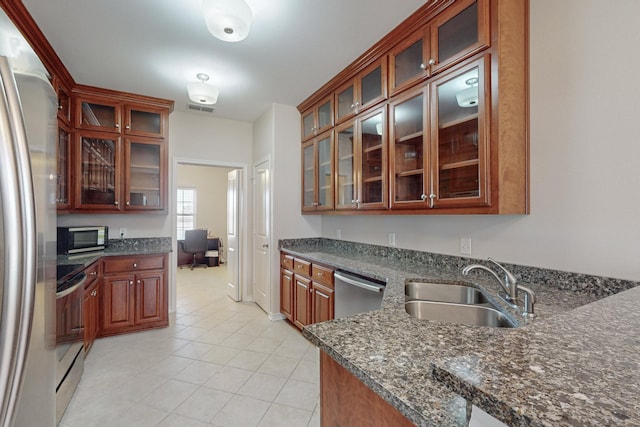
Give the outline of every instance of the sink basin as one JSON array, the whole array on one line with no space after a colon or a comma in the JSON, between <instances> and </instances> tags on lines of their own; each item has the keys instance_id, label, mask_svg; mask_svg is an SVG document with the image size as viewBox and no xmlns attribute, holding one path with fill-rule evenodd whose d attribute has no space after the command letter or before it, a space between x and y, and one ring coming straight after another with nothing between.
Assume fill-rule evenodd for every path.
<instances>
[{"instance_id":1,"label":"sink basin","mask_svg":"<svg viewBox=\"0 0 640 427\"><path fill-rule=\"evenodd\" d=\"M450 322L473 326L499 327L512 328L517 326L511 320L498 310L487 306L462 304L431 301L416 301L405 302L405 309L409 315L421 320L430 320Z\"/></svg>"},{"instance_id":2,"label":"sink basin","mask_svg":"<svg viewBox=\"0 0 640 427\"><path fill-rule=\"evenodd\" d=\"M489 302L480 290L470 286L450 284L423 282L410 282L405 285L405 293L406 301L423 300L464 304L482 304Z\"/></svg>"}]
</instances>

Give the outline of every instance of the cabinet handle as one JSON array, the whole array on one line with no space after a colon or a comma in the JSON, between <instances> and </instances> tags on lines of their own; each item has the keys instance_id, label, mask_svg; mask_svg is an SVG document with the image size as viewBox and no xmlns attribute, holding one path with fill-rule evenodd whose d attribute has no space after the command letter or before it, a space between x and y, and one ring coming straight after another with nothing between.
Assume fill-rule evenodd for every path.
<instances>
[{"instance_id":1,"label":"cabinet handle","mask_svg":"<svg viewBox=\"0 0 640 427\"><path fill-rule=\"evenodd\" d=\"M96 273L98 272L94 271L90 273L92 277L93 276L96 276L98 274Z\"/></svg>"},{"instance_id":2,"label":"cabinet handle","mask_svg":"<svg viewBox=\"0 0 640 427\"><path fill-rule=\"evenodd\" d=\"M434 207L434 200L436 196L435 194L431 193L429 196L429 207L432 208Z\"/></svg>"},{"instance_id":3,"label":"cabinet handle","mask_svg":"<svg viewBox=\"0 0 640 427\"><path fill-rule=\"evenodd\" d=\"M430 66L435 65L436 61L432 58L430 58L428 62L428 63Z\"/></svg>"},{"instance_id":4,"label":"cabinet handle","mask_svg":"<svg viewBox=\"0 0 640 427\"><path fill-rule=\"evenodd\" d=\"M142 282L139 280L137 280L137 284L140 284Z\"/></svg>"},{"instance_id":5,"label":"cabinet handle","mask_svg":"<svg viewBox=\"0 0 640 427\"><path fill-rule=\"evenodd\" d=\"M422 194L421 196L421 200L425 201L427 199L427 195L426 194Z\"/></svg>"},{"instance_id":6,"label":"cabinet handle","mask_svg":"<svg viewBox=\"0 0 640 427\"><path fill-rule=\"evenodd\" d=\"M126 125L125 128L125 129L130 130L131 129L130 125Z\"/></svg>"},{"instance_id":7,"label":"cabinet handle","mask_svg":"<svg viewBox=\"0 0 640 427\"><path fill-rule=\"evenodd\" d=\"M115 206L118 206L119 204L118 200L117 202L116 200L114 203Z\"/></svg>"},{"instance_id":8,"label":"cabinet handle","mask_svg":"<svg viewBox=\"0 0 640 427\"><path fill-rule=\"evenodd\" d=\"M97 290L93 290L95 291L92 291L91 296L95 297L96 295L97 297Z\"/></svg>"},{"instance_id":9,"label":"cabinet handle","mask_svg":"<svg viewBox=\"0 0 640 427\"><path fill-rule=\"evenodd\" d=\"M132 285L133 283L133 281L131 281L130 280L129 285Z\"/></svg>"},{"instance_id":10,"label":"cabinet handle","mask_svg":"<svg viewBox=\"0 0 640 427\"><path fill-rule=\"evenodd\" d=\"M127 201L126 204L128 206L130 206L130 201Z\"/></svg>"},{"instance_id":11,"label":"cabinet handle","mask_svg":"<svg viewBox=\"0 0 640 427\"><path fill-rule=\"evenodd\" d=\"M120 127L120 126L117 122L115 125L116 130L117 129L121 128Z\"/></svg>"},{"instance_id":12,"label":"cabinet handle","mask_svg":"<svg viewBox=\"0 0 640 427\"><path fill-rule=\"evenodd\" d=\"M320 277L323 277L325 275L321 272L319 272L316 274Z\"/></svg>"},{"instance_id":13,"label":"cabinet handle","mask_svg":"<svg viewBox=\"0 0 640 427\"><path fill-rule=\"evenodd\" d=\"M64 107L62 106L64 105L58 104L58 110L63 110Z\"/></svg>"},{"instance_id":14,"label":"cabinet handle","mask_svg":"<svg viewBox=\"0 0 640 427\"><path fill-rule=\"evenodd\" d=\"M137 268L138 267L137 263L134 263L133 266L133 268Z\"/></svg>"}]
</instances>

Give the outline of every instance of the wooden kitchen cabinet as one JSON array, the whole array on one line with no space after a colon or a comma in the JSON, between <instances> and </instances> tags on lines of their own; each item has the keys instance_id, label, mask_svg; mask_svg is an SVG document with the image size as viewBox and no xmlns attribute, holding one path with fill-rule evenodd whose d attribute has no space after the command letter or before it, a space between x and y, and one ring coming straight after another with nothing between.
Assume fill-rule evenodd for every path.
<instances>
[{"instance_id":1,"label":"wooden kitchen cabinet","mask_svg":"<svg viewBox=\"0 0 640 427\"><path fill-rule=\"evenodd\" d=\"M387 207L387 129L386 109L380 108L371 111L350 122L337 127L335 131L336 145L336 154L335 163L336 173L335 210L372 209L383 209Z\"/></svg>"},{"instance_id":2,"label":"wooden kitchen cabinet","mask_svg":"<svg viewBox=\"0 0 640 427\"><path fill-rule=\"evenodd\" d=\"M323 180L334 184L334 207L324 205L319 209L314 147L312 143L318 136L302 141L303 189L301 207L302 213L344 214L529 214L528 55L528 3L517 0L459 0L455 1L435 0L427 3L297 107L300 112L310 111L330 94L334 93L336 116L333 130L335 158L332 177L325 176ZM358 101L358 78L383 58L387 63L388 96L365 110L355 108ZM379 107L384 118L377 132L365 131L366 120ZM364 149L365 141L382 139L380 154ZM373 193L379 198L365 204L364 199ZM371 169L364 160L366 154L369 158ZM366 174L380 170L380 176Z\"/></svg>"},{"instance_id":3,"label":"wooden kitchen cabinet","mask_svg":"<svg viewBox=\"0 0 640 427\"><path fill-rule=\"evenodd\" d=\"M130 256L106 257L103 262L104 283L103 288L101 336L105 336L152 328L168 326L167 276L168 260L168 255L139 255Z\"/></svg>"},{"instance_id":4,"label":"wooden kitchen cabinet","mask_svg":"<svg viewBox=\"0 0 640 427\"><path fill-rule=\"evenodd\" d=\"M59 156L58 173L59 178L58 193L58 213L166 213L168 208L168 157L167 152L168 116L174 102L79 85L74 88L72 97L73 111L72 123L74 127L65 135L73 134L71 141L70 157ZM64 180L61 176L69 179L70 197L66 203L64 195ZM59 146L60 151L65 134L61 131Z\"/></svg>"},{"instance_id":5,"label":"wooden kitchen cabinet","mask_svg":"<svg viewBox=\"0 0 640 427\"><path fill-rule=\"evenodd\" d=\"M369 66L352 79L335 91L335 124L337 125L351 118L370 107L387 98L387 68L386 57L382 57Z\"/></svg>"},{"instance_id":6,"label":"wooden kitchen cabinet","mask_svg":"<svg viewBox=\"0 0 640 427\"><path fill-rule=\"evenodd\" d=\"M318 135L332 127L334 123L333 118L333 95L329 95L308 110L302 113L302 140L304 141Z\"/></svg>"},{"instance_id":7,"label":"wooden kitchen cabinet","mask_svg":"<svg viewBox=\"0 0 640 427\"><path fill-rule=\"evenodd\" d=\"M391 179L392 209L433 209L437 208L486 206L488 202L488 171L486 167L488 142L487 91L489 57L487 55L441 74L430 83L406 93L390 104L390 113L394 124L391 129Z\"/></svg>"},{"instance_id":8,"label":"wooden kitchen cabinet","mask_svg":"<svg viewBox=\"0 0 640 427\"><path fill-rule=\"evenodd\" d=\"M281 262L280 291L281 313L296 326L301 329L306 325L333 319L335 303L333 270L318 264L313 264L309 261L283 253L280 256Z\"/></svg>"},{"instance_id":9,"label":"wooden kitchen cabinet","mask_svg":"<svg viewBox=\"0 0 640 427\"><path fill-rule=\"evenodd\" d=\"M85 354L89 352L99 332L100 318L100 305L101 269L101 262L98 260L84 270L87 275L87 281L84 287L83 312L84 322L84 346Z\"/></svg>"},{"instance_id":10,"label":"wooden kitchen cabinet","mask_svg":"<svg viewBox=\"0 0 640 427\"><path fill-rule=\"evenodd\" d=\"M333 132L329 131L303 144L302 149L302 189L303 211L323 211L333 209L334 203L334 155Z\"/></svg>"}]
</instances>

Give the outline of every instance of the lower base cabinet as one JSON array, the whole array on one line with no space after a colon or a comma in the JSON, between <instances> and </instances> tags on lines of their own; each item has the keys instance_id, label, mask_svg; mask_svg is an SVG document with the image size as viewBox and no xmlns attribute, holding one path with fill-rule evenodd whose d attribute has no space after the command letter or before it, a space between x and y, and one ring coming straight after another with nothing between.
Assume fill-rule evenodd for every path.
<instances>
[{"instance_id":1,"label":"lower base cabinet","mask_svg":"<svg viewBox=\"0 0 640 427\"><path fill-rule=\"evenodd\" d=\"M281 313L296 326L301 329L306 325L334 319L334 308L335 304L333 270L320 265L314 264L304 259L281 253L280 295Z\"/></svg>"},{"instance_id":2,"label":"lower base cabinet","mask_svg":"<svg viewBox=\"0 0 640 427\"><path fill-rule=\"evenodd\" d=\"M320 351L320 409L321 427L335 426L402 427L415 425L397 410L365 385L332 358L326 352Z\"/></svg>"},{"instance_id":3,"label":"lower base cabinet","mask_svg":"<svg viewBox=\"0 0 640 427\"><path fill-rule=\"evenodd\" d=\"M84 345L85 353L88 353L99 332L100 297L99 293L100 289L101 276L100 272L101 262L97 261L85 269L87 276L87 281L84 288L83 307L84 333Z\"/></svg>"},{"instance_id":4,"label":"lower base cabinet","mask_svg":"<svg viewBox=\"0 0 640 427\"><path fill-rule=\"evenodd\" d=\"M100 331L100 336L105 336L164 326L168 326L168 288L166 279L167 275L168 255L150 255L148 256L134 256L112 257L106 258L103 262L104 276L103 280L102 319Z\"/></svg>"}]
</instances>

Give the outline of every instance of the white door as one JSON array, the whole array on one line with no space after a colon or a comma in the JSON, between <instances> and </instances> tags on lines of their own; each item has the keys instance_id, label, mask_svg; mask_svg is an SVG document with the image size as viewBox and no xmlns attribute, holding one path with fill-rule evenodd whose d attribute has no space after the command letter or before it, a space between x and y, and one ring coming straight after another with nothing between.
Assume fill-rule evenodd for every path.
<instances>
[{"instance_id":1,"label":"white door","mask_svg":"<svg viewBox=\"0 0 640 427\"><path fill-rule=\"evenodd\" d=\"M264 310L270 314L270 249L269 244L270 234L270 207L269 170L270 162L267 160L254 166L254 205L253 226L254 234L253 239L254 255L253 259L254 273L254 294L255 302Z\"/></svg>"},{"instance_id":2,"label":"white door","mask_svg":"<svg viewBox=\"0 0 640 427\"><path fill-rule=\"evenodd\" d=\"M240 209L239 209L241 185L241 171L237 170L233 170L228 173L227 208L227 266L228 274L227 293L234 301L240 301L241 296L240 287L240 268L239 245L240 241L239 232L239 221Z\"/></svg>"}]
</instances>

